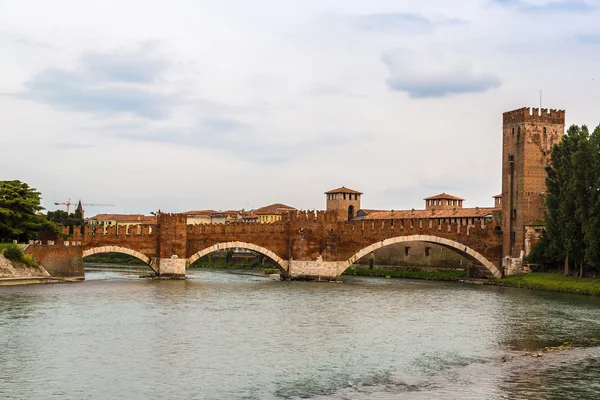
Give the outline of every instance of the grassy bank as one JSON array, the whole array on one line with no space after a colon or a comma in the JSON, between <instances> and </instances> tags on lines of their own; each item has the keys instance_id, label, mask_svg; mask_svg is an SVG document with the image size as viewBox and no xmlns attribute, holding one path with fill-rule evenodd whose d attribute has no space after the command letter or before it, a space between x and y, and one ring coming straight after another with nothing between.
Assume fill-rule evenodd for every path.
<instances>
[{"instance_id":1,"label":"grassy bank","mask_svg":"<svg viewBox=\"0 0 600 400\"><path fill-rule=\"evenodd\" d=\"M522 288L544 290L559 292L600 296L600 279L570 277L566 277L559 273L545 273L534 272L527 274L510 276L495 280L485 281L486 284Z\"/></svg>"},{"instance_id":2,"label":"grassy bank","mask_svg":"<svg viewBox=\"0 0 600 400\"><path fill-rule=\"evenodd\" d=\"M435 280L457 281L466 278L466 272L464 271L431 272L421 271L412 271L390 270L386 270L372 269L374 270L365 269L349 268L342 275L346 275L369 276L382 277L405 278Z\"/></svg>"},{"instance_id":3,"label":"grassy bank","mask_svg":"<svg viewBox=\"0 0 600 400\"><path fill-rule=\"evenodd\" d=\"M479 283L491 285L530 289L543 290L566 293L600 296L600 279L570 277L566 277L559 273L537 273L535 272L527 274L510 276L495 280L466 280L466 272L462 271L435 272L415 271L377 270L350 268L345 271L343 275L371 276L377 277L403 278L448 281L459 281L467 283Z\"/></svg>"}]
</instances>

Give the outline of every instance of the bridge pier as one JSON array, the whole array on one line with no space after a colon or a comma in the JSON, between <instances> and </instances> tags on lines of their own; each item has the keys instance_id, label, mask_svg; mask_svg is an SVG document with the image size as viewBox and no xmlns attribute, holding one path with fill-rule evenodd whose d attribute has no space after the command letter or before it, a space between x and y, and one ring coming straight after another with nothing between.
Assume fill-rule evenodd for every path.
<instances>
[{"instance_id":1,"label":"bridge pier","mask_svg":"<svg viewBox=\"0 0 600 400\"><path fill-rule=\"evenodd\" d=\"M156 259L157 269L157 276L167 278L183 279L186 275L187 259L171 258L160 258Z\"/></svg>"},{"instance_id":2,"label":"bridge pier","mask_svg":"<svg viewBox=\"0 0 600 400\"><path fill-rule=\"evenodd\" d=\"M320 257L315 261L304 261L290 260L288 263L288 271L289 275L292 280L336 280L339 276L346 268L348 262L342 261L332 261L334 262L323 261Z\"/></svg>"}]
</instances>

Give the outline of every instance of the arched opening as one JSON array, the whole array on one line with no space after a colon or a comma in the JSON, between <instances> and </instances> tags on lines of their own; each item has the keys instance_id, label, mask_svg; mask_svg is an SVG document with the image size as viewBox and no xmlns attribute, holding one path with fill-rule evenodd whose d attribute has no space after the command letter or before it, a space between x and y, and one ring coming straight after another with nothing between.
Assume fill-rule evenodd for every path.
<instances>
[{"instance_id":1,"label":"arched opening","mask_svg":"<svg viewBox=\"0 0 600 400\"><path fill-rule=\"evenodd\" d=\"M101 246L84 250L82 255L85 262L92 262L105 259L110 263L116 262L117 265L121 259L126 260L129 258L133 258L142 262L137 265L145 265L151 268L154 272L158 272L151 259L145 255L135 250L117 246ZM125 257L115 257L111 255L121 255ZM101 257L94 257L99 256Z\"/></svg>"},{"instance_id":2,"label":"arched opening","mask_svg":"<svg viewBox=\"0 0 600 400\"><path fill-rule=\"evenodd\" d=\"M239 263L239 266L260 269L267 273L274 273L276 269L281 277L288 277L288 267L287 262L273 252L266 248L249 243L243 242L227 242L225 243L219 243L202 250L189 257L187 262L188 268L205 265L212 266L219 266L219 262L215 262L215 258L226 264L224 265Z\"/></svg>"},{"instance_id":3,"label":"arched opening","mask_svg":"<svg viewBox=\"0 0 600 400\"><path fill-rule=\"evenodd\" d=\"M354 206L352 205L351 204L348 208L348 219L349 221L353 219L354 219Z\"/></svg>"},{"instance_id":4,"label":"arched opening","mask_svg":"<svg viewBox=\"0 0 600 400\"><path fill-rule=\"evenodd\" d=\"M415 242L429 244L423 247L423 257L431 257L435 251L443 253L445 249L451 250L470 262L485 278L500 278L502 274L495 265L481 254L471 248L453 240L427 235L412 235L392 238L377 242L360 250L346 261L342 266L343 270L338 271L340 275L348 268L364 257L372 254L377 250L390 246L398 244L406 244L407 246L402 254L407 257L416 250L407 243ZM373 261L369 261L370 264L373 265Z\"/></svg>"}]
</instances>

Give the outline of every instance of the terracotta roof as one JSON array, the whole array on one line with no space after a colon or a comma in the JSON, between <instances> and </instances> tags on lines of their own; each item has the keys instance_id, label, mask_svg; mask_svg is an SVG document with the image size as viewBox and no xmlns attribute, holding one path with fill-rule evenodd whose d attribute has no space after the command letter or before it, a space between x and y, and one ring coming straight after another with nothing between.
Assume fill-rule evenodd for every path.
<instances>
[{"instance_id":1,"label":"terracotta roof","mask_svg":"<svg viewBox=\"0 0 600 400\"><path fill-rule=\"evenodd\" d=\"M141 214L100 214L86 219L89 220L108 221L113 220L119 222L131 222L152 223L156 223L156 216L148 216Z\"/></svg>"},{"instance_id":2,"label":"terracotta roof","mask_svg":"<svg viewBox=\"0 0 600 400\"><path fill-rule=\"evenodd\" d=\"M498 195L493 196L493 198L501 198L502 196L502 194L498 194Z\"/></svg>"},{"instance_id":3,"label":"terracotta roof","mask_svg":"<svg viewBox=\"0 0 600 400\"><path fill-rule=\"evenodd\" d=\"M254 211L256 215L276 215L280 214L285 211L292 211L296 210L295 208L279 203L275 203L277 204L273 204L263 207L262 207Z\"/></svg>"},{"instance_id":4,"label":"terracotta roof","mask_svg":"<svg viewBox=\"0 0 600 400\"><path fill-rule=\"evenodd\" d=\"M364 194L361 192L346 188L343 185L341 188L335 189L324 193L327 194L335 194L339 193L354 194Z\"/></svg>"},{"instance_id":5,"label":"terracotta roof","mask_svg":"<svg viewBox=\"0 0 600 400\"><path fill-rule=\"evenodd\" d=\"M191 210L183 213L185 215L196 215L209 216L218 212L214 210Z\"/></svg>"},{"instance_id":6,"label":"terracotta roof","mask_svg":"<svg viewBox=\"0 0 600 400\"><path fill-rule=\"evenodd\" d=\"M451 195L444 193L442 193L437 195L426 198L423 200L434 200L441 199L456 200L463 201L466 199L461 198Z\"/></svg>"},{"instance_id":7,"label":"terracotta roof","mask_svg":"<svg viewBox=\"0 0 600 400\"><path fill-rule=\"evenodd\" d=\"M241 213L239 210L227 210L223 211L215 212L217 213L222 214L226 214L230 215L234 214L237 215Z\"/></svg>"},{"instance_id":8,"label":"terracotta roof","mask_svg":"<svg viewBox=\"0 0 600 400\"><path fill-rule=\"evenodd\" d=\"M256 215L251 214L249 215L245 215L241 218L246 219L258 219L258 216Z\"/></svg>"},{"instance_id":9,"label":"terracotta roof","mask_svg":"<svg viewBox=\"0 0 600 400\"><path fill-rule=\"evenodd\" d=\"M361 209L357 211L360 212L362 212L367 215L378 212L384 212L387 210L381 210L365 209Z\"/></svg>"},{"instance_id":10,"label":"terracotta roof","mask_svg":"<svg viewBox=\"0 0 600 400\"><path fill-rule=\"evenodd\" d=\"M449 218L480 218L490 214L497 209L491 207L481 207L477 208L465 208L447 209L429 210L403 210L385 211L372 213L363 218L367 220L378 219L406 219Z\"/></svg>"}]
</instances>

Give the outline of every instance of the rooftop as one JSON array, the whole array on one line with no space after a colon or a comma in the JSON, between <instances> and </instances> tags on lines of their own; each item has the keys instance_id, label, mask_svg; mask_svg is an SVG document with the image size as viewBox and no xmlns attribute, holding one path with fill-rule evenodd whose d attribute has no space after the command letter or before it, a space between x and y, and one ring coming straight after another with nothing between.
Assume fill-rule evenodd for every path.
<instances>
[{"instance_id":1,"label":"rooftop","mask_svg":"<svg viewBox=\"0 0 600 400\"><path fill-rule=\"evenodd\" d=\"M193 215L202 216L209 216L218 212L214 210L191 210L183 213L185 215L189 216Z\"/></svg>"},{"instance_id":2,"label":"rooftop","mask_svg":"<svg viewBox=\"0 0 600 400\"><path fill-rule=\"evenodd\" d=\"M275 203L277 204L273 204L266 206L262 207L254 211L256 215L257 214L259 215L272 214L280 214L285 211L292 211L297 210L293 207L289 206L279 203Z\"/></svg>"},{"instance_id":3,"label":"rooftop","mask_svg":"<svg viewBox=\"0 0 600 400\"><path fill-rule=\"evenodd\" d=\"M416 219L439 218L480 218L490 214L497 209L490 207L476 207L474 208L439 209L437 210L398 210L384 211L371 213L364 217L365 220L390 219Z\"/></svg>"},{"instance_id":4,"label":"rooftop","mask_svg":"<svg viewBox=\"0 0 600 400\"><path fill-rule=\"evenodd\" d=\"M444 200L453 200L464 201L465 199L454 196L449 194L443 193L437 195L426 198L423 200L439 200L437 199Z\"/></svg>"},{"instance_id":5,"label":"rooftop","mask_svg":"<svg viewBox=\"0 0 600 400\"><path fill-rule=\"evenodd\" d=\"M156 216L148 216L141 214L98 214L98 215L91 217L85 219L90 220L107 221L128 222L154 223L156 223Z\"/></svg>"},{"instance_id":6,"label":"rooftop","mask_svg":"<svg viewBox=\"0 0 600 400\"><path fill-rule=\"evenodd\" d=\"M343 186L341 188L335 189L324 193L327 194L335 194L342 193L351 194L357 194L361 195L364 193L347 188Z\"/></svg>"}]
</instances>

